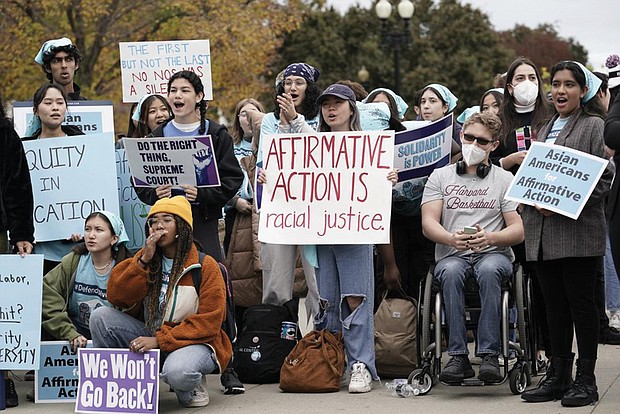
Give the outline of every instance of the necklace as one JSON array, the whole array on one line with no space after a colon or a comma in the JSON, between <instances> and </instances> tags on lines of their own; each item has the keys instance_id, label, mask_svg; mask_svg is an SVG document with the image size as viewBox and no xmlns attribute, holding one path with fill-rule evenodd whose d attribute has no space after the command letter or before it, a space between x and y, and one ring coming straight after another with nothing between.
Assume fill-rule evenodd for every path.
<instances>
[{"instance_id":1,"label":"necklace","mask_svg":"<svg viewBox=\"0 0 620 414\"><path fill-rule=\"evenodd\" d=\"M95 266L94 261L92 263L95 270L103 270L107 268L111 263L113 259L111 257L107 264L102 267L99 267Z\"/></svg>"}]
</instances>

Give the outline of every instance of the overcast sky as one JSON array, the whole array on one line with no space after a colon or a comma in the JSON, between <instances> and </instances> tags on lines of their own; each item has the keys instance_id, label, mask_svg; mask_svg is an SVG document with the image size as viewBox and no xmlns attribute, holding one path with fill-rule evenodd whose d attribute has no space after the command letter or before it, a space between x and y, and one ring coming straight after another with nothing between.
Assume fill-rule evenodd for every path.
<instances>
[{"instance_id":1,"label":"overcast sky","mask_svg":"<svg viewBox=\"0 0 620 414\"><path fill-rule=\"evenodd\" d=\"M620 0L469 0L461 0L462 3L468 3L481 10L489 16L489 20L496 30L505 30L513 28L517 24L523 24L533 29L542 23L549 23L554 25L560 36L567 39L571 36L588 50L589 64L596 70L603 68L606 59L611 53L620 54ZM375 7L376 0L328 0L327 5L333 5L337 10L345 11L352 5L358 4L365 8ZM392 4L397 4L399 0L392 0Z\"/></svg>"}]
</instances>

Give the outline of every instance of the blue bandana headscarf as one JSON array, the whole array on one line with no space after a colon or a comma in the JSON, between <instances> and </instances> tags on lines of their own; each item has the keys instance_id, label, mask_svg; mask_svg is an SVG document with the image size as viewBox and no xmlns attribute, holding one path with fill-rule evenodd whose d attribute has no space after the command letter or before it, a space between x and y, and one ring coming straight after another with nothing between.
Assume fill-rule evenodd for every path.
<instances>
[{"instance_id":1,"label":"blue bandana headscarf","mask_svg":"<svg viewBox=\"0 0 620 414\"><path fill-rule=\"evenodd\" d=\"M109 219L115 234L118 238L118 239L114 246L117 246L121 244L130 241L123 222L116 214L108 211L98 211Z\"/></svg>"},{"instance_id":2,"label":"blue bandana headscarf","mask_svg":"<svg viewBox=\"0 0 620 414\"><path fill-rule=\"evenodd\" d=\"M476 105L477 106L470 107L466 109L457 117L457 121L461 124L464 124L466 120L474 114L480 112L480 106Z\"/></svg>"},{"instance_id":3,"label":"blue bandana headscarf","mask_svg":"<svg viewBox=\"0 0 620 414\"><path fill-rule=\"evenodd\" d=\"M450 112L457 106L458 98L454 95L452 93L448 88L440 84L433 83L426 86L424 89L432 88L438 92L441 96L444 101L448 106L448 112Z\"/></svg>"},{"instance_id":4,"label":"blue bandana headscarf","mask_svg":"<svg viewBox=\"0 0 620 414\"><path fill-rule=\"evenodd\" d=\"M595 96L599 89L603 81L595 75L583 65L579 62L573 61L573 63L577 64L585 75L586 85L588 89L586 93L582 99L581 98L581 102L585 104Z\"/></svg>"},{"instance_id":5,"label":"blue bandana headscarf","mask_svg":"<svg viewBox=\"0 0 620 414\"><path fill-rule=\"evenodd\" d=\"M69 46L73 44L69 38L63 37L64 38L50 40L46 41L42 46L34 59L38 64L42 65L44 64L43 60L43 56L51 50L51 49L64 46Z\"/></svg>"},{"instance_id":6,"label":"blue bandana headscarf","mask_svg":"<svg viewBox=\"0 0 620 414\"><path fill-rule=\"evenodd\" d=\"M142 106L144 102L148 97L152 96L152 94L146 94L141 97L132 115L132 120L133 120L139 123L141 114Z\"/></svg>"},{"instance_id":7,"label":"blue bandana headscarf","mask_svg":"<svg viewBox=\"0 0 620 414\"><path fill-rule=\"evenodd\" d=\"M399 120L402 120L408 108L408 104L398 95L391 90L386 88L377 88L370 92L369 96L374 94L376 92L383 92L389 94L395 101L397 108ZM365 98L362 102L367 103L368 99L369 98Z\"/></svg>"},{"instance_id":8,"label":"blue bandana headscarf","mask_svg":"<svg viewBox=\"0 0 620 414\"><path fill-rule=\"evenodd\" d=\"M285 79L289 76L299 76L304 78L307 82L311 82L316 83L320 75L319 70L308 64L304 63L293 63L288 66L285 70L283 79Z\"/></svg>"}]
</instances>

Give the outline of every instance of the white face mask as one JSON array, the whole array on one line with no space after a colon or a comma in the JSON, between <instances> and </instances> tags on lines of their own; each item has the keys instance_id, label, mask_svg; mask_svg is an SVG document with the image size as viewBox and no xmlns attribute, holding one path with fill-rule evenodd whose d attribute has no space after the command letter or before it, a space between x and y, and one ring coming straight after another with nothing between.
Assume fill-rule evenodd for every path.
<instances>
[{"instance_id":1,"label":"white face mask","mask_svg":"<svg viewBox=\"0 0 620 414\"><path fill-rule=\"evenodd\" d=\"M473 144L462 144L462 153L463 159L466 165L471 166L477 165L484 161L486 157L486 151L480 148L472 143Z\"/></svg>"},{"instance_id":2,"label":"white face mask","mask_svg":"<svg viewBox=\"0 0 620 414\"><path fill-rule=\"evenodd\" d=\"M538 86L530 80L525 80L514 86L513 91L513 95L515 100L517 104L524 106L528 106L534 104L538 95Z\"/></svg>"}]
</instances>

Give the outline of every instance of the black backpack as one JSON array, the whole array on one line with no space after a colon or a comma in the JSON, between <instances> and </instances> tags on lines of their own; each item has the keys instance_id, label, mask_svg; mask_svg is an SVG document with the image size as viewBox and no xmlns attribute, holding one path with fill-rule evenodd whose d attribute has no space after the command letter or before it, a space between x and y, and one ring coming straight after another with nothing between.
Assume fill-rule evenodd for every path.
<instances>
[{"instance_id":1,"label":"black backpack","mask_svg":"<svg viewBox=\"0 0 620 414\"><path fill-rule=\"evenodd\" d=\"M219 267L223 278L226 289L226 317L221 327L224 331L232 343L235 343L237 339L237 330L235 318L235 308L233 296L232 284L226 267L222 263L218 262ZM200 288L202 277L202 268L192 268L192 279L198 296L200 296ZM204 252L199 252L199 260L201 267L206 255Z\"/></svg>"},{"instance_id":2,"label":"black backpack","mask_svg":"<svg viewBox=\"0 0 620 414\"><path fill-rule=\"evenodd\" d=\"M281 368L286 357L294 347L300 337L299 330L296 331L295 339L285 339L281 337L282 327L282 322L292 322L297 323L297 307L298 299L294 299L280 306L265 304L251 306L244 312L242 328L238 338L237 347L233 361L235 371L242 382L259 384L274 383L279 382Z\"/></svg>"}]
</instances>

